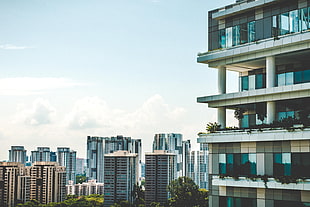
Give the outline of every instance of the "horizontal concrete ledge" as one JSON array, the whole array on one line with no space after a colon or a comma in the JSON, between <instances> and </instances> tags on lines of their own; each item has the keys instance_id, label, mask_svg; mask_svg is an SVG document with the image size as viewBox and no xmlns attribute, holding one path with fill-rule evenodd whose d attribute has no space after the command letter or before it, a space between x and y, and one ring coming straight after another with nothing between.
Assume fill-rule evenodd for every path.
<instances>
[{"instance_id":1,"label":"horizontal concrete ledge","mask_svg":"<svg viewBox=\"0 0 310 207\"><path fill-rule=\"evenodd\" d=\"M212 185L217 186L227 186L234 187L255 188L261 188L276 189L297 190L305 190L309 191L310 189L310 180L308 179L303 182L284 184L280 183L282 182L277 182L276 180L272 178L268 178L268 180L266 183L266 187L264 181L258 178L257 180L252 180L248 178L243 177L239 177L238 181L232 178L219 178L219 176L212 176Z\"/></svg>"},{"instance_id":2,"label":"horizontal concrete ledge","mask_svg":"<svg viewBox=\"0 0 310 207\"><path fill-rule=\"evenodd\" d=\"M224 94L208 96L200 97L196 98L198 103L208 103L208 106L214 108L221 107L225 106L226 107L238 105L254 103L261 102L274 101L310 97L310 83L302 83L304 84L299 84L283 86L253 90Z\"/></svg>"},{"instance_id":3,"label":"horizontal concrete ledge","mask_svg":"<svg viewBox=\"0 0 310 207\"><path fill-rule=\"evenodd\" d=\"M230 8L225 8L225 7L218 9L219 11L215 13L212 14L212 18L215 19L222 19L239 13L243 13L248 11L249 10L256 8L262 7L272 3L278 2L281 0L255 0L257 1L247 2L248 1L233 4L228 6Z\"/></svg>"},{"instance_id":4,"label":"horizontal concrete ledge","mask_svg":"<svg viewBox=\"0 0 310 207\"><path fill-rule=\"evenodd\" d=\"M229 131L214 133L199 134L197 140L198 143L225 143L248 142L271 141L281 141L304 140L309 140L310 138L310 128L308 128L301 130L302 129L297 129L294 131L290 131L283 129L272 129L260 131L256 131L250 130L239 132L233 131Z\"/></svg>"}]
</instances>

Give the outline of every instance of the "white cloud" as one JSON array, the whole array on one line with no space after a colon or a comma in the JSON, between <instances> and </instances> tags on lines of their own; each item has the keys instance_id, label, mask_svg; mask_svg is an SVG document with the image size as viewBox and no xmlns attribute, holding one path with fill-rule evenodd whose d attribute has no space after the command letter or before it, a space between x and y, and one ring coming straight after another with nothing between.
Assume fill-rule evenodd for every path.
<instances>
[{"instance_id":1,"label":"white cloud","mask_svg":"<svg viewBox=\"0 0 310 207\"><path fill-rule=\"evenodd\" d=\"M64 78L55 78L45 77L41 78L27 77L18 77L14 78L6 78L0 79L0 95L8 95L19 96L40 94L44 93L48 90L66 88L73 87L82 84L72 80Z\"/></svg>"},{"instance_id":2,"label":"white cloud","mask_svg":"<svg viewBox=\"0 0 310 207\"><path fill-rule=\"evenodd\" d=\"M23 123L26 125L36 126L40 125L44 125L52 123L55 116L56 109L46 100L41 98L38 98L33 102L31 107L29 108L26 106L20 106L16 115L15 118L14 122L18 123L19 122Z\"/></svg>"},{"instance_id":3,"label":"white cloud","mask_svg":"<svg viewBox=\"0 0 310 207\"><path fill-rule=\"evenodd\" d=\"M0 44L0 49L9 50L21 50L33 48L34 47L24 46L18 46L11 44L2 44L1 46Z\"/></svg>"}]
</instances>

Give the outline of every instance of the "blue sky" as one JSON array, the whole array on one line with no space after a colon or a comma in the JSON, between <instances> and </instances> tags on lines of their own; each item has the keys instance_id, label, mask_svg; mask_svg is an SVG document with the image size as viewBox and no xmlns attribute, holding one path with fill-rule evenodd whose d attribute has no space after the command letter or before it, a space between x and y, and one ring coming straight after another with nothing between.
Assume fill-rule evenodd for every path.
<instances>
[{"instance_id":1,"label":"blue sky","mask_svg":"<svg viewBox=\"0 0 310 207\"><path fill-rule=\"evenodd\" d=\"M11 145L24 145L29 153L37 146L50 146L53 151L58 146L66 146L78 151L78 157L85 157L86 136L114 136L119 134L143 139L144 151L150 151L154 133L182 133L186 139L196 140L198 132L205 129L206 123L216 121L216 112L205 105L196 103L196 97L217 93L216 69L208 69L206 65L196 63L197 53L207 51L207 11L232 3L232 0L219 1L201 0L190 1L180 0L29 0L11 0L9 1L0 1L0 54L1 58L0 91L1 106L0 111L0 160L8 160L8 151ZM228 82L233 83L229 90L237 91L236 74L231 74ZM229 121L232 126L235 122L232 117Z\"/></svg>"}]
</instances>

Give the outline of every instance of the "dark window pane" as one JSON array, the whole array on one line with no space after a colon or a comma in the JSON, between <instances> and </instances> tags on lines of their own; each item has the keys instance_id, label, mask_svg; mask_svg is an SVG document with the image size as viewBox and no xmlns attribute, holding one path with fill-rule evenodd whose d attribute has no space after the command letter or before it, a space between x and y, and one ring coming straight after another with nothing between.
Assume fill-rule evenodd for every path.
<instances>
[{"instance_id":1,"label":"dark window pane","mask_svg":"<svg viewBox=\"0 0 310 207\"><path fill-rule=\"evenodd\" d=\"M302 80L303 76L302 78L303 74L303 71L296 71L298 72L294 72L294 84L302 83Z\"/></svg>"},{"instance_id":2,"label":"dark window pane","mask_svg":"<svg viewBox=\"0 0 310 207\"><path fill-rule=\"evenodd\" d=\"M241 77L241 82L242 88L241 86L241 91L248 90L249 86L248 81L248 76L245 76Z\"/></svg>"},{"instance_id":3,"label":"dark window pane","mask_svg":"<svg viewBox=\"0 0 310 207\"><path fill-rule=\"evenodd\" d=\"M303 82L310 82L310 70L306 70L304 71L303 72Z\"/></svg>"}]
</instances>

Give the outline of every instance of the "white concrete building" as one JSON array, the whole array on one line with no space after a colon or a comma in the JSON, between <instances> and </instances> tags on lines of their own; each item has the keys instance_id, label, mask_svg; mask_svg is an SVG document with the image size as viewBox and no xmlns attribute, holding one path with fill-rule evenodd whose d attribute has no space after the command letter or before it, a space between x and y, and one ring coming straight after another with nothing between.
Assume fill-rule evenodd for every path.
<instances>
[{"instance_id":1,"label":"white concrete building","mask_svg":"<svg viewBox=\"0 0 310 207\"><path fill-rule=\"evenodd\" d=\"M310 161L310 118L310 31L310 1L304 0L241 0L230 5L210 11L208 24L208 52L198 54L198 62L206 64L210 67L218 69L218 94L198 98L198 103L207 103L209 107L217 109L219 129L212 133L201 133L197 142L209 144L209 187L210 191L209 206L215 207L240 206L278 207L289 206L310 206ZM231 93L226 93L226 70L235 72L239 74L239 91ZM235 110L235 115L239 120L239 129L226 129L226 109Z\"/></svg>"}]
</instances>

